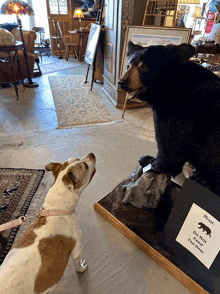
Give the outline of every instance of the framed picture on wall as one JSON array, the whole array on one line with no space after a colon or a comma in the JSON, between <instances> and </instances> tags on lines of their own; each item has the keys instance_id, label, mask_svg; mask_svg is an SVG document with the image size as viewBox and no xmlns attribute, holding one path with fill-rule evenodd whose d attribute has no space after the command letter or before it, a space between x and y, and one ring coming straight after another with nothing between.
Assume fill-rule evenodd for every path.
<instances>
[{"instance_id":1,"label":"framed picture on wall","mask_svg":"<svg viewBox=\"0 0 220 294\"><path fill-rule=\"evenodd\" d=\"M127 29L125 38L123 54L122 59L121 70L120 74L121 76L125 73L128 60L127 54L128 42L131 41L135 44L138 44L144 47L147 47L153 45L166 45L171 44L178 45L182 43L189 43L191 32L191 28L180 28L162 27L158 27L152 26L154 27L134 26L128 26Z\"/></svg>"},{"instance_id":2,"label":"framed picture on wall","mask_svg":"<svg viewBox=\"0 0 220 294\"><path fill-rule=\"evenodd\" d=\"M79 9L83 11L84 17L85 18L96 18L97 16L97 11L93 10L93 7L95 3L95 0L76 0L76 9Z\"/></svg>"},{"instance_id":3,"label":"framed picture on wall","mask_svg":"<svg viewBox=\"0 0 220 294\"><path fill-rule=\"evenodd\" d=\"M85 56L85 59L86 63L93 66L94 65L94 61L97 48L97 46L100 34L101 28L101 26L96 24L93 24L92 22L89 35L87 45Z\"/></svg>"}]
</instances>

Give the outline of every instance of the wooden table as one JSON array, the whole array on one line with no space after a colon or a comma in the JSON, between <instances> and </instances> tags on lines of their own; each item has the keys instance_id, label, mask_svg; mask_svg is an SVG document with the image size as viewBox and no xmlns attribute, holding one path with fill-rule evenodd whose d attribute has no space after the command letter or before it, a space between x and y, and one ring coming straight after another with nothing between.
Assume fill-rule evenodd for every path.
<instances>
[{"instance_id":1,"label":"wooden table","mask_svg":"<svg viewBox=\"0 0 220 294\"><path fill-rule=\"evenodd\" d=\"M78 52L78 60L82 62L83 60L82 55L83 43L83 39L89 35L89 30L84 31L82 30L83 31L79 30L75 30L73 31L69 31L70 34L75 34L79 35Z\"/></svg>"},{"instance_id":2,"label":"wooden table","mask_svg":"<svg viewBox=\"0 0 220 294\"><path fill-rule=\"evenodd\" d=\"M18 51L22 49L23 47L23 43L19 41L17 41L15 45L11 46L0 46L0 52L4 52L7 53L7 57L6 58L2 58L0 57L7 66L8 63L11 67L12 74L13 78L13 82L17 98L17 100L19 100L18 87L17 89L16 79L13 66L13 62L15 59L16 58L18 65L19 70L21 75L21 78L23 86L24 88L24 82L22 73L20 65L20 63L18 55ZM13 58L12 58L11 52L15 52L15 54Z\"/></svg>"}]
</instances>

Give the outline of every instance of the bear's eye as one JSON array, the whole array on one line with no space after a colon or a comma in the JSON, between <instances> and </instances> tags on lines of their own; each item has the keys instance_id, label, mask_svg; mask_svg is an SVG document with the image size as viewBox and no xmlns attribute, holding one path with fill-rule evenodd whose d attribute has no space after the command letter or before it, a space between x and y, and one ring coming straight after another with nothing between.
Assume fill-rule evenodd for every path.
<instances>
[{"instance_id":1,"label":"bear's eye","mask_svg":"<svg viewBox=\"0 0 220 294\"><path fill-rule=\"evenodd\" d=\"M141 70L145 71L149 70L148 69L147 65L143 64L141 66Z\"/></svg>"}]
</instances>

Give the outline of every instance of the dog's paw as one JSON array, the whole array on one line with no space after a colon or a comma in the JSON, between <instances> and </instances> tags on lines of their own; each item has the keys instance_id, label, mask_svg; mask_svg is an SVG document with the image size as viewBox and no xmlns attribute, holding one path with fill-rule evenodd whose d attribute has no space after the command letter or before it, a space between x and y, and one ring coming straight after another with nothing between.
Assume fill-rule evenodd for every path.
<instances>
[{"instance_id":1,"label":"dog's paw","mask_svg":"<svg viewBox=\"0 0 220 294\"><path fill-rule=\"evenodd\" d=\"M79 265L75 267L77 273L78 272L84 272L87 268L88 267L86 263L86 261L81 259L80 262L80 264Z\"/></svg>"}]
</instances>

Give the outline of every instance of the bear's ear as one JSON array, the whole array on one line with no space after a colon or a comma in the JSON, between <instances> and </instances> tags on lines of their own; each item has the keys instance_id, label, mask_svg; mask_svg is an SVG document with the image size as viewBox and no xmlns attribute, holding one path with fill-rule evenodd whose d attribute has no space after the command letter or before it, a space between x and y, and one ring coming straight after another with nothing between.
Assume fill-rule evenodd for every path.
<instances>
[{"instance_id":1,"label":"bear's ear","mask_svg":"<svg viewBox=\"0 0 220 294\"><path fill-rule=\"evenodd\" d=\"M183 62L189 60L195 53L195 49L192 45L184 43L183 44L177 45L168 45L167 44L166 49L168 49L172 55L173 58L178 62Z\"/></svg>"},{"instance_id":2,"label":"bear's ear","mask_svg":"<svg viewBox=\"0 0 220 294\"><path fill-rule=\"evenodd\" d=\"M192 45L184 43L182 44L181 44L178 46L180 51L181 51L181 53L183 60L187 60L191 58L195 53L195 49Z\"/></svg>"},{"instance_id":3,"label":"bear's ear","mask_svg":"<svg viewBox=\"0 0 220 294\"><path fill-rule=\"evenodd\" d=\"M129 41L128 44L128 49L127 56L129 57L135 53L135 52L140 51L146 48L139 45L134 44L132 41Z\"/></svg>"}]
</instances>

